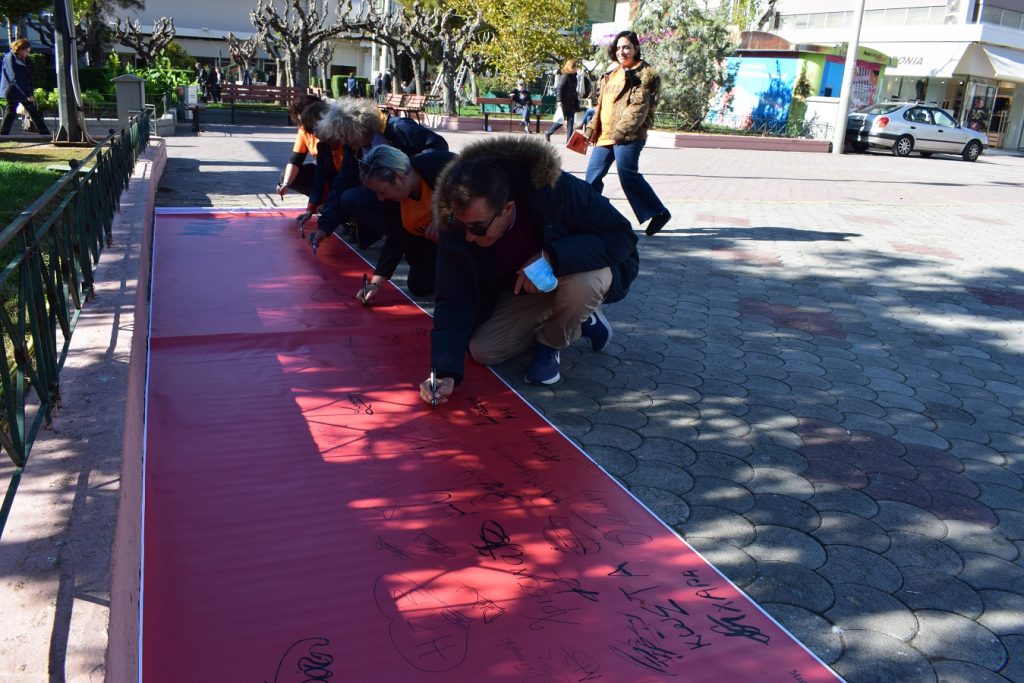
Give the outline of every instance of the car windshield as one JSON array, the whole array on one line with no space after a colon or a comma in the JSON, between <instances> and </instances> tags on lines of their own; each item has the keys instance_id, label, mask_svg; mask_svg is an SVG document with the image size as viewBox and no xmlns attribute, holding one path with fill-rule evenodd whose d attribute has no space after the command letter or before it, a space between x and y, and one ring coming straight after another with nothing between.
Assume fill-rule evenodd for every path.
<instances>
[{"instance_id":1,"label":"car windshield","mask_svg":"<svg viewBox=\"0 0 1024 683\"><path fill-rule=\"evenodd\" d=\"M868 115L882 115L891 113L902 107L902 105L895 103L886 103L884 104L877 104L866 106L856 111L860 113Z\"/></svg>"}]
</instances>

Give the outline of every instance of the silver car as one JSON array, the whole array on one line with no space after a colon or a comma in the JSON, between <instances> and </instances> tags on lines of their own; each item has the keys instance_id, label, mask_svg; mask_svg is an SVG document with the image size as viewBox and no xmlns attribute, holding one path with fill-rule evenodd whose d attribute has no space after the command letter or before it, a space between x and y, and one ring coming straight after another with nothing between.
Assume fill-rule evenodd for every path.
<instances>
[{"instance_id":1,"label":"silver car","mask_svg":"<svg viewBox=\"0 0 1024 683\"><path fill-rule=\"evenodd\" d=\"M848 117L845 139L855 150L863 152L870 147L890 148L896 156L906 156L916 151L926 158L934 153L961 155L964 160L974 162L988 145L987 135L971 129L962 127L949 113L939 107L913 102L891 102L871 105L851 113Z\"/></svg>"}]
</instances>

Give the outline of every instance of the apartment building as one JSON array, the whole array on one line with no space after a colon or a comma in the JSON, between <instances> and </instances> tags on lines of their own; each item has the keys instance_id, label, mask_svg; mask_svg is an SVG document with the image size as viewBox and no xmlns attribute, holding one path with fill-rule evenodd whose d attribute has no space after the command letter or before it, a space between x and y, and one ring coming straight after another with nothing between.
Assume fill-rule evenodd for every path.
<instances>
[{"instance_id":1,"label":"apartment building","mask_svg":"<svg viewBox=\"0 0 1024 683\"><path fill-rule=\"evenodd\" d=\"M986 132L993 147L1024 149L1024 0L866 0L859 43L895 58L896 63L887 69L878 90L880 100L925 100L952 111L962 124ZM856 0L776 0L769 29L794 44L838 44L850 40Z\"/></svg>"}]
</instances>

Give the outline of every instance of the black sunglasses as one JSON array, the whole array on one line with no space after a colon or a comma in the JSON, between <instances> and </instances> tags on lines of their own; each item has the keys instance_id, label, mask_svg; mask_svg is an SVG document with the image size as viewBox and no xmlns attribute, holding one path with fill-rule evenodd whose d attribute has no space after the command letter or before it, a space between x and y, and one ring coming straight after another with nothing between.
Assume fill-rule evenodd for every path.
<instances>
[{"instance_id":1,"label":"black sunglasses","mask_svg":"<svg viewBox=\"0 0 1024 683\"><path fill-rule=\"evenodd\" d=\"M501 213L502 209L499 208L492 217L486 224L478 223L467 224L455 217L454 212L449 213L448 224L452 229L459 229L469 233L475 236L482 237L486 235L497 216Z\"/></svg>"}]
</instances>

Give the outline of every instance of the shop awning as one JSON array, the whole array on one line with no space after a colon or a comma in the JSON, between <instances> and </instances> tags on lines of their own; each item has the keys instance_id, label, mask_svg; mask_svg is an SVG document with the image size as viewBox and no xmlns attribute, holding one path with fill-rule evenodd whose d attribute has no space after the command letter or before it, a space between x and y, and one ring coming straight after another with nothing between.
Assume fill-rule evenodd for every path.
<instances>
[{"instance_id":1,"label":"shop awning","mask_svg":"<svg viewBox=\"0 0 1024 683\"><path fill-rule=\"evenodd\" d=\"M953 73L995 79L1024 82L1024 51L1017 50L1005 47L974 43L969 46L955 69Z\"/></svg>"}]
</instances>

